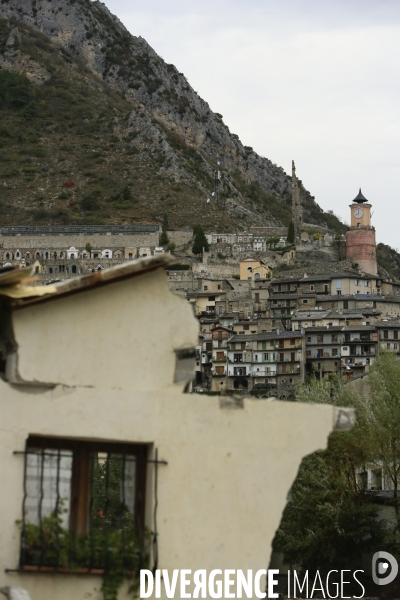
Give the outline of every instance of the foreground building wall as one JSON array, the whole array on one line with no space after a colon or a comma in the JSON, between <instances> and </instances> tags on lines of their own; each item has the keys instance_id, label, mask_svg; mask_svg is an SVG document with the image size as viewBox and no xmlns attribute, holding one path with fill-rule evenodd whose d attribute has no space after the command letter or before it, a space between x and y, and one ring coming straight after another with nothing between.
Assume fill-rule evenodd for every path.
<instances>
[{"instance_id":1,"label":"foreground building wall","mask_svg":"<svg viewBox=\"0 0 400 600\"><path fill-rule=\"evenodd\" d=\"M74 440L145 445L149 462L156 456L167 463L157 465L157 499L155 493L156 465L147 463L145 522L149 531L155 531L154 511L157 500L158 569L266 569L269 562L272 542L290 489L303 456L326 446L329 432L349 416L329 406L199 396L182 393L185 382L193 376L190 349L196 347L198 326L187 302L169 293L163 258L142 261L142 272L137 265L103 272L103 285L95 278L77 278L72 285L61 284L54 298L45 297L30 304L11 306L11 324L15 345L7 357L7 381L0 381L0 408L2 416L0 455L4 492L0 498L0 565L0 586L24 587L33 600L70 600L74 598L100 599L101 576L19 572L20 533L15 521L20 519L23 500L24 459L23 453L28 435ZM126 586L120 590L119 599L127 598ZM112 280L116 272L123 277Z\"/></svg>"}]
</instances>

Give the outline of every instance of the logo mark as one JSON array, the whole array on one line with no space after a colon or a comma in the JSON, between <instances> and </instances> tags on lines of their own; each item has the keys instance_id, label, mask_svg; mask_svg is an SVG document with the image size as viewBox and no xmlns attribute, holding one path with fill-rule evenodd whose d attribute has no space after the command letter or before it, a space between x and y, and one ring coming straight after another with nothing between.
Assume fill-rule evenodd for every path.
<instances>
[{"instance_id":1,"label":"logo mark","mask_svg":"<svg viewBox=\"0 0 400 600\"><path fill-rule=\"evenodd\" d=\"M379 551L373 555L372 562L372 576L374 583L381 586L386 585L394 581L398 573L398 564L396 559L389 553L383 551ZM384 577L379 577L386 574L388 574Z\"/></svg>"}]
</instances>

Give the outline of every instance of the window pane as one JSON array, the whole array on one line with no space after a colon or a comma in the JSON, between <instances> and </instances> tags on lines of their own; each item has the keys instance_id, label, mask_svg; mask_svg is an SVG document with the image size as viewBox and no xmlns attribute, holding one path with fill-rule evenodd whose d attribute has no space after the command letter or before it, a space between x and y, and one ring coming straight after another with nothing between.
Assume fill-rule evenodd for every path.
<instances>
[{"instance_id":1,"label":"window pane","mask_svg":"<svg viewBox=\"0 0 400 600\"><path fill-rule=\"evenodd\" d=\"M72 473L72 451L62 450L44 449L42 454L42 450L30 450L27 457L25 513L26 524L39 525L42 518L51 516L57 508L57 498L61 525L64 529L68 528L70 509L71 481Z\"/></svg>"},{"instance_id":2,"label":"window pane","mask_svg":"<svg viewBox=\"0 0 400 600\"><path fill-rule=\"evenodd\" d=\"M102 529L106 526L111 530L120 528L124 523L129 515L134 515L136 464L136 457L120 454L108 454L100 453L93 457L92 494L92 511L93 527Z\"/></svg>"}]
</instances>

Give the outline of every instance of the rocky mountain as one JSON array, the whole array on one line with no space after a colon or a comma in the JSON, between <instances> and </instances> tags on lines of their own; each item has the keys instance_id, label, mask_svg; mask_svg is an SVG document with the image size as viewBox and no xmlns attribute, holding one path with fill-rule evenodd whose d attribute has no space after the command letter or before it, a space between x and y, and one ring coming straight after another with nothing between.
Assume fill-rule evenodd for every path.
<instances>
[{"instance_id":1,"label":"rocky mountain","mask_svg":"<svg viewBox=\"0 0 400 600\"><path fill-rule=\"evenodd\" d=\"M224 122L222 115L212 112L207 102L200 98L176 67L163 61L143 38L131 35L119 20L100 1L82 0L0 0L0 109L2 113L0 179L4 192L0 208L3 222L103 222L160 221L166 213L171 227L201 223L208 228L246 228L252 225L288 225L290 220L291 180L284 170L243 144ZM302 193L306 220L343 232L343 226L333 214L324 213L304 187ZM214 175L219 163L222 172L220 202L206 202L214 188ZM18 99L24 89L24 102Z\"/></svg>"},{"instance_id":2,"label":"rocky mountain","mask_svg":"<svg viewBox=\"0 0 400 600\"><path fill-rule=\"evenodd\" d=\"M400 278L400 255L397 249L396 250L385 244L379 243L377 246L377 257L378 265L384 270L383 275L391 278L398 281Z\"/></svg>"}]
</instances>

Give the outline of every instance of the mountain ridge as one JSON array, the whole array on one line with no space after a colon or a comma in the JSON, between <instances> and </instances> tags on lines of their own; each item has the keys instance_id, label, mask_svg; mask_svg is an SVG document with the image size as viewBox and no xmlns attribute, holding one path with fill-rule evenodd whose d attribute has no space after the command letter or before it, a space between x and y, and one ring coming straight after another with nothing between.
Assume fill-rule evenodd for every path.
<instances>
[{"instance_id":1,"label":"mountain ridge","mask_svg":"<svg viewBox=\"0 0 400 600\"><path fill-rule=\"evenodd\" d=\"M143 38L131 35L121 22L100 1L80 0L4 0L0 6L0 14L9 30L1 48L0 67L27 73L33 86L47 86L54 76L43 63L43 56L32 60L32 49L25 49L19 28L28 26L50 40L48 47L60 48L60 58L67 63L81 60L95 78L90 85L104 84L123 97L125 121L113 124L117 137L126 137L126 144L137 157L157 164L156 174L174 194L174 186L187 186L186 196L178 199L184 214L184 203L190 203L193 216L205 217L205 225L211 227L232 227L288 225L290 221L291 179L283 170L268 159L259 156L249 147L243 145L237 135L231 133L220 114L212 112L209 106L192 88L183 74L160 58ZM323 212L304 188L302 196L306 220L342 232L345 228L334 215ZM224 215L218 207L205 203L213 187L213 180L218 161L224 174L221 192L225 207ZM165 212L172 212L160 202L149 213L149 219L154 219ZM179 205L174 208L172 221L175 226L194 222L178 218ZM45 40L36 38L33 44L46 45Z\"/></svg>"}]
</instances>

